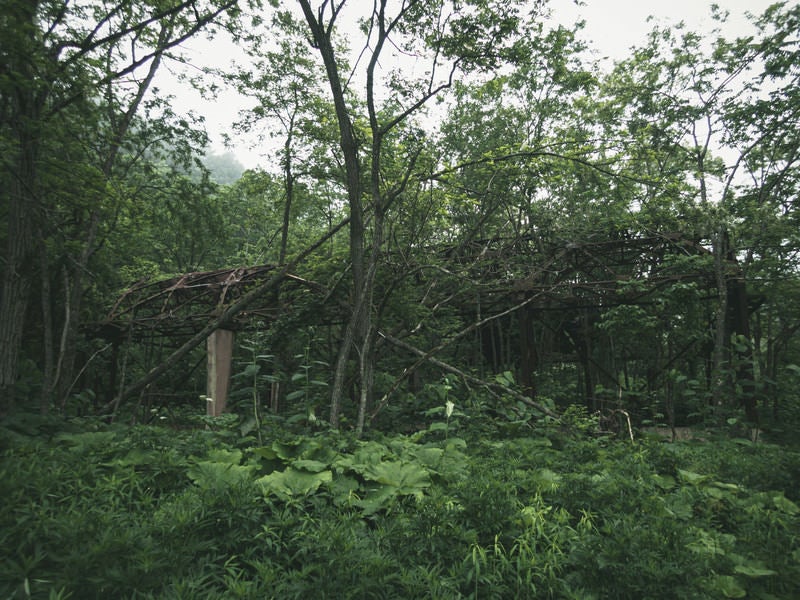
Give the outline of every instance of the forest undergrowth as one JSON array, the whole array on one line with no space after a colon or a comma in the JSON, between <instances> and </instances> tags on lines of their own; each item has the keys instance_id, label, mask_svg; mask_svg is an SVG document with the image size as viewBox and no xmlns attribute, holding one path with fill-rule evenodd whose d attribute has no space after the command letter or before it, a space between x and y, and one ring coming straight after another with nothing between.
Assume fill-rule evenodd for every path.
<instances>
[{"instance_id":1,"label":"forest undergrowth","mask_svg":"<svg viewBox=\"0 0 800 600\"><path fill-rule=\"evenodd\" d=\"M411 435L373 435L367 439L271 417L258 432L248 431L230 414L213 428L176 431L167 427L106 425L94 420L62 421L23 414L1 428L0 482L5 505L0 526L5 557L0 564L0 595L4 598L661 598L797 598L800 575L800 453L796 449L738 439L670 443L638 434L633 441L596 435L594 420L576 409L561 421L520 428L485 419L479 428L465 419L431 419L426 428Z\"/></svg>"}]
</instances>

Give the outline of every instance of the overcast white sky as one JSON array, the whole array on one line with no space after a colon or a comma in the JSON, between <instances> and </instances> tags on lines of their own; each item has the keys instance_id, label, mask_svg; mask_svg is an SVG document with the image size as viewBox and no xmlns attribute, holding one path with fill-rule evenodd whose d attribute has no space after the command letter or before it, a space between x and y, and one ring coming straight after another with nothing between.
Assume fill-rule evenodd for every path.
<instances>
[{"instance_id":1,"label":"overcast white sky","mask_svg":"<svg viewBox=\"0 0 800 600\"><path fill-rule=\"evenodd\" d=\"M602 56L608 55L612 60L626 57L628 49L644 40L647 34L652 28L654 22L647 22L650 15L657 23L670 24L684 21L689 29L699 31L710 31L713 25L709 0L584 0L584 6L576 6L572 0L550 0L554 15L561 23L577 18L583 18L586 22L585 35L592 40ZM730 12L730 18L724 32L734 35L743 35L748 31L745 11L758 15L777 0L716 0L715 4Z\"/></svg>"},{"instance_id":2,"label":"overcast white sky","mask_svg":"<svg viewBox=\"0 0 800 600\"><path fill-rule=\"evenodd\" d=\"M568 25L580 17L586 21L584 36L598 52L598 58L607 57L612 60L625 59L631 47L643 41L655 22L647 22L651 15L656 23L671 24L684 21L689 29L697 31L711 31L710 2L703 0L585 0L581 7L572 0L550 0L554 21ZM190 108L205 116L212 141L212 153L232 151L246 167L253 168L264 162L257 151L249 150L244 142L234 149L226 150L221 143L222 135L236 118L238 110L247 106L247 102L232 93L223 94L215 100L202 100L197 93L162 81L162 88L176 94L179 106ZM770 0L717 0L716 4L730 12L730 20L723 32L728 36L745 35L749 30L743 14L747 11L759 15L774 1ZM224 66L235 49L227 47L219 38L211 47L199 44L190 50L198 66L204 63Z\"/></svg>"}]
</instances>

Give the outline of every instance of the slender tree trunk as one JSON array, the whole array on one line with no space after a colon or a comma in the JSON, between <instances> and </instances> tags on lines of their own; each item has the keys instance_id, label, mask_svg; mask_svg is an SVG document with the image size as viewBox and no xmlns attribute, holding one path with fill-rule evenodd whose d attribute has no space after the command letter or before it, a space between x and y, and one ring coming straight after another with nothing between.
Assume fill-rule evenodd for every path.
<instances>
[{"instance_id":1,"label":"slender tree trunk","mask_svg":"<svg viewBox=\"0 0 800 600\"><path fill-rule=\"evenodd\" d=\"M293 202L294 184L294 176L292 170L292 152L293 130L293 119L288 130L286 141L284 147L284 172L285 198L282 223L281 236L278 264L283 265L286 259L291 216L291 207Z\"/></svg>"},{"instance_id":2,"label":"slender tree trunk","mask_svg":"<svg viewBox=\"0 0 800 600\"><path fill-rule=\"evenodd\" d=\"M346 326L337 358L331 393L330 424L338 428L346 372L355 339L365 340L364 321L362 311L366 309L362 292L365 288L364 215L362 200L361 168L359 162L358 147L349 111L347 107L331 38L331 29L322 20L323 14L315 15L309 0L298 0L324 64L333 100L339 131L341 148L345 165L345 174L349 208L350 230L349 241L353 280L353 311ZM335 14L330 18L334 21L337 9L330 7Z\"/></svg>"},{"instance_id":3,"label":"slender tree trunk","mask_svg":"<svg viewBox=\"0 0 800 600\"><path fill-rule=\"evenodd\" d=\"M43 415L48 413L52 398L55 370L54 329L52 311L52 289L50 281L50 271L46 246L41 243L40 248L40 269L43 347L44 353L43 378L40 395L40 413Z\"/></svg>"},{"instance_id":4,"label":"slender tree trunk","mask_svg":"<svg viewBox=\"0 0 800 600\"><path fill-rule=\"evenodd\" d=\"M533 324L529 307L524 307L519 314L520 371L520 375L519 380L524 393L534 400L536 398L535 373L538 366L538 354L536 346Z\"/></svg>"},{"instance_id":5,"label":"slender tree trunk","mask_svg":"<svg viewBox=\"0 0 800 600\"><path fill-rule=\"evenodd\" d=\"M725 272L725 257L727 253L724 228L720 226L719 230L713 236L713 249L714 267L718 296L718 301L715 316L715 330L713 356L712 381L712 397L714 406L718 407L723 404L725 393L728 387L727 363L726 358L727 343L726 334L727 329L728 295L727 280Z\"/></svg>"},{"instance_id":6,"label":"slender tree trunk","mask_svg":"<svg viewBox=\"0 0 800 600\"><path fill-rule=\"evenodd\" d=\"M742 352L738 347L734 350L737 357L736 379L742 390L741 403L745 411L746 420L752 424L758 424L759 417L756 394L756 384L758 376L755 366L754 340L751 334L747 288L743 273L740 271L736 277L730 279L728 293L731 318L730 331L745 341L745 348ZM734 256L729 256L729 260L735 260Z\"/></svg>"},{"instance_id":7,"label":"slender tree trunk","mask_svg":"<svg viewBox=\"0 0 800 600\"><path fill-rule=\"evenodd\" d=\"M30 214L32 199L26 184L32 184L35 180L35 170L33 166L33 156L26 149L27 156L20 161L21 170L15 175L24 181L15 180L12 184L11 199L9 210L9 227L5 266L0 297L0 413L7 413L13 410L15 403L15 389L18 373L18 362L24 331L24 325L32 282L31 275L35 268L32 260L34 252L32 215Z\"/></svg>"},{"instance_id":8,"label":"slender tree trunk","mask_svg":"<svg viewBox=\"0 0 800 600\"><path fill-rule=\"evenodd\" d=\"M363 432L365 424L367 407L371 404L373 399L374 377L375 368L374 351L375 338L376 330L373 328L362 347L359 359L361 378L361 385L356 427L356 434L359 438Z\"/></svg>"}]
</instances>

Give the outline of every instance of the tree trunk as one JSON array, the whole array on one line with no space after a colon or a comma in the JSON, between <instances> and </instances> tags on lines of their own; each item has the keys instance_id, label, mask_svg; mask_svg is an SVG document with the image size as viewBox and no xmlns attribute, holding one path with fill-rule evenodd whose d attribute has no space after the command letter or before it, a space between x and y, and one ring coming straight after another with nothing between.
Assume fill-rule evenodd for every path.
<instances>
[{"instance_id":1,"label":"tree trunk","mask_svg":"<svg viewBox=\"0 0 800 600\"><path fill-rule=\"evenodd\" d=\"M292 151L293 131L294 123L291 119L284 148L284 172L285 198L282 223L278 263L280 266L285 263L286 258L291 217L291 209L293 201L294 191L294 175L292 169Z\"/></svg>"},{"instance_id":2,"label":"tree trunk","mask_svg":"<svg viewBox=\"0 0 800 600\"><path fill-rule=\"evenodd\" d=\"M725 257L727 253L726 234L721 226L713 237L713 252L715 276L718 294L718 302L715 315L715 331L713 353L712 397L714 406L719 408L723 403L725 393L728 388L729 377L727 373L727 334L728 293L725 269Z\"/></svg>"},{"instance_id":3,"label":"tree trunk","mask_svg":"<svg viewBox=\"0 0 800 600\"><path fill-rule=\"evenodd\" d=\"M364 217L362 199L361 171L359 161L358 148L349 111L347 107L334 51L330 36L332 31L322 21L322 13L317 18L308 0L298 0L324 64L334 104L340 136L340 143L345 165L346 186L348 198L350 227L350 259L352 267L353 283L352 287L354 309L346 326L338 354L331 393L330 422L333 427L338 427L341 404L344 393L345 376L354 341L366 341L363 310L369 310L364 305L363 293L365 289Z\"/></svg>"},{"instance_id":4,"label":"tree trunk","mask_svg":"<svg viewBox=\"0 0 800 600\"><path fill-rule=\"evenodd\" d=\"M19 34L19 46L7 53L9 71L16 74L16 85L8 95L7 103L9 116L7 124L15 137L16 153L9 160L17 169L10 174L7 243L0 295L0 416L14 410L20 351L33 276L35 272L36 249L34 237L39 210L37 164L39 149L39 119L47 94L39 89L29 54L36 45L36 18L39 1L15 3L3 17L9 23L7 27Z\"/></svg>"},{"instance_id":5,"label":"tree trunk","mask_svg":"<svg viewBox=\"0 0 800 600\"><path fill-rule=\"evenodd\" d=\"M55 365L54 332L52 309L52 289L50 281L50 271L46 245L40 244L40 267L42 322L44 361L42 372L42 384L40 394L40 413L45 416L49 411L55 379Z\"/></svg>"},{"instance_id":6,"label":"tree trunk","mask_svg":"<svg viewBox=\"0 0 800 600\"><path fill-rule=\"evenodd\" d=\"M756 396L756 373L754 367L754 359L753 340L751 335L747 289L743 274L739 273L737 277L728 280L728 293L731 322L730 331L744 340L746 344L745 350L741 352L737 349L737 362L736 377L742 388L741 403L745 411L746 420L752 424L758 424L759 418ZM731 255L728 260L736 260Z\"/></svg>"},{"instance_id":7,"label":"tree trunk","mask_svg":"<svg viewBox=\"0 0 800 600\"><path fill-rule=\"evenodd\" d=\"M33 152L31 148L25 150L26 156L20 160L20 168L11 186L11 200L9 210L9 227L5 266L0 297L0 415L11 413L15 406L15 392L18 374L18 363L24 331L24 326L31 287L31 275L34 270L32 258L33 252L33 232L31 209L34 203L27 185L35 183L35 173Z\"/></svg>"},{"instance_id":8,"label":"tree trunk","mask_svg":"<svg viewBox=\"0 0 800 600\"><path fill-rule=\"evenodd\" d=\"M524 393L534 400L536 396L535 378L534 374L538 366L538 355L535 343L535 338L532 320L529 307L524 307L519 314L520 364L520 376L519 380Z\"/></svg>"}]
</instances>

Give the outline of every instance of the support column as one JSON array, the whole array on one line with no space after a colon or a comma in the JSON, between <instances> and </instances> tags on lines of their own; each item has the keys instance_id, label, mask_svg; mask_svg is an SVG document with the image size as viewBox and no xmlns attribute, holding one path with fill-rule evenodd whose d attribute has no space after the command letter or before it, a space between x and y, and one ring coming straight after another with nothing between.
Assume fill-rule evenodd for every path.
<instances>
[{"instance_id":1,"label":"support column","mask_svg":"<svg viewBox=\"0 0 800 600\"><path fill-rule=\"evenodd\" d=\"M219 416L225 411L229 385L233 344L233 331L222 329L217 329L207 339L207 416Z\"/></svg>"}]
</instances>

